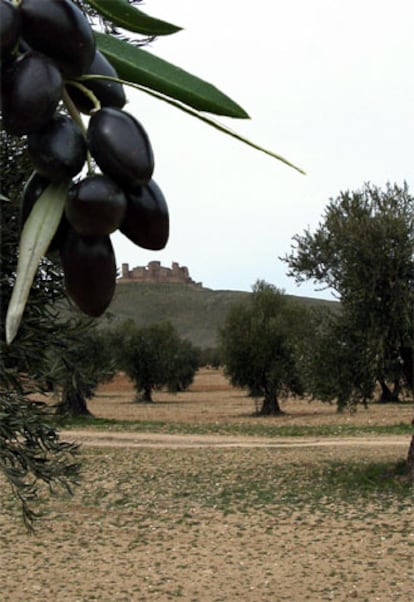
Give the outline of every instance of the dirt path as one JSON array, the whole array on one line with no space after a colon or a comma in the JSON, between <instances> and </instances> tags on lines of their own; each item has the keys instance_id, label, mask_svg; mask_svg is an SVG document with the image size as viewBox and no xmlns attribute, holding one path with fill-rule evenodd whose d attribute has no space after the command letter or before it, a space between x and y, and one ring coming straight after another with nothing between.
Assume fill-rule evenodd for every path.
<instances>
[{"instance_id":1,"label":"dirt path","mask_svg":"<svg viewBox=\"0 0 414 602\"><path fill-rule=\"evenodd\" d=\"M399 436L345 437L338 438L334 437L302 437L264 438L241 436L211 435L194 435L147 433L114 432L81 429L77 430L66 430L61 433L64 440L75 441L86 447L135 448L143 447L168 448L196 448L200 447L229 448L288 448L349 446L358 447L371 447L408 446L410 441L410 435Z\"/></svg>"}]
</instances>

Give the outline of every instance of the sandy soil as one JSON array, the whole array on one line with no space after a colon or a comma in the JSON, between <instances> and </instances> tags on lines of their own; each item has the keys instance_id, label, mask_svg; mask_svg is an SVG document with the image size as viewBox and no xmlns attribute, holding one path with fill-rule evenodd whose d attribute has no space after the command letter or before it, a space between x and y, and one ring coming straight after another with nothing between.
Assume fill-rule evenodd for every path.
<instances>
[{"instance_id":1,"label":"sandy soil","mask_svg":"<svg viewBox=\"0 0 414 602\"><path fill-rule=\"evenodd\" d=\"M94 430L83 429L79 430L64 430L64 440L80 443L83 447L110 448L197 448L201 447L224 448L276 448L345 447L353 447L361 450L365 448L404 447L408 448L410 436L403 436L341 437L320 438L310 437L297 437L269 438L248 436L206 435L190 435L153 433L101 432Z\"/></svg>"},{"instance_id":2,"label":"sandy soil","mask_svg":"<svg viewBox=\"0 0 414 602\"><path fill-rule=\"evenodd\" d=\"M391 462L405 457L409 436L273 439L219 435L179 435L78 429L64 432L66 438L82 442L83 478L73 497L57 498L48 503L32 537L27 534L18 516L10 512L11 501L0 482L0 502L5 508L0 517L0 602L166 602L176 600L187 602L317 602L322 601L411 602L414 590L414 521L413 500L402 502L395 493L350 499L344 494L336 498L327 488L316 499L314 491L328 486L327 467L364 464L368 460ZM155 394L156 404L134 404L132 387L123 376L102 388L89 406L96 416L130 419L239 423L264 420L251 415L255 405L242 392L230 388L221 375L213 371L200 374L190 392L172 396L162 391ZM411 420L412 406L376 406L352 416L338 416L333 407L290 400L285 405L286 415L272 420L288 424L395 424Z\"/></svg>"}]
</instances>

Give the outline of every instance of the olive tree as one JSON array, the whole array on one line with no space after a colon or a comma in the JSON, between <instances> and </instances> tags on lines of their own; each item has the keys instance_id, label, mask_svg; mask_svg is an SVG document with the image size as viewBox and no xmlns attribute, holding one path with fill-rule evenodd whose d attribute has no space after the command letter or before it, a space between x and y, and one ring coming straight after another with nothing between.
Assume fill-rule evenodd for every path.
<instances>
[{"instance_id":1,"label":"olive tree","mask_svg":"<svg viewBox=\"0 0 414 602\"><path fill-rule=\"evenodd\" d=\"M153 324L142 328L132 328L125 337L121 347L120 366L133 381L137 394L137 401L152 402L152 392L164 386L168 387L171 391L183 390L190 385L198 366L198 359L196 351L189 342L182 340L170 322L167 321Z\"/></svg>"},{"instance_id":2,"label":"olive tree","mask_svg":"<svg viewBox=\"0 0 414 602\"><path fill-rule=\"evenodd\" d=\"M113 353L104 334L97 330L93 321L77 317L67 322L65 332L59 342L59 347L48 358L50 367L49 380L58 398L56 406L56 414L63 416L92 416L87 404L87 400L92 398L98 385L111 379L116 374L116 358Z\"/></svg>"},{"instance_id":3,"label":"olive tree","mask_svg":"<svg viewBox=\"0 0 414 602\"><path fill-rule=\"evenodd\" d=\"M222 364L222 360L219 347L210 347L208 348L204 348L200 350L200 366L204 366L209 367L216 369L220 368Z\"/></svg>"},{"instance_id":4,"label":"olive tree","mask_svg":"<svg viewBox=\"0 0 414 602\"><path fill-rule=\"evenodd\" d=\"M62 298L63 293L61 272L57 266L48 260L43 260L36 274L18 336L12 345L6 345L4 328L5 316L15 277L17 258L17 244L20 228L19 204L17 200L30 171L23 144L7 135L0 129L0 165L1 179L0 226L0 470L5 476L15 496L20 502L26 522L30 526L34 517L33 503L44 494L44 484L54 491L61 485L68 490L77 482L79 467L76 457L76 447L62 440L52 423L50 409L44 402L42 397L47 388L46 350L47 342L53 343L59 337L56 326L56 301ZM34 402L33 394L38 400Z\"/></svg>"},{"instance_id":5,"label":"olive tree","mask_svg":"<svg viewBox=\"0 0 414 602\"><path fill-rule=\"evenodd\" d=\"M221 348L221 355L226 375L230 378L233 385L247 388L250 394L255 397L263 397L260 413L264 415L282 414L279 400L289 394L302 395L303 389L297 365L295 333L302 321L302 317L298 310L290 304L282 291L263 281L258 281L254 286L249 302L235 305L231 308L219 333Z\"/></svg>"},{"instance_id":6,"label":"olive tree","mask_svg":"<svg viewBox=\"0 0 414 602\"><path fill-rule=\"evenodd\" d=\"M314 232L307 230L301 235L295 235L291 252L284 259L289 267L289 274L299 282L310 280L335 290L341 302L342 316L330 332L329 324L322 335L323 347L327 353L323 362L314 360L324 373L329 372L328 364L337 366L335 372L337 381L330 391L325 390L326 397L354 404L364 403L373 398L375 383L380 382L383 392L383 399L390 398L396 399L401 384L412 391L412 362L414 343L414 201L405 182L402 186L388 184L384 190L366 183L361 190L342 192L328 204L321 222ZM414 470L414 435L408 459ZM330 346L325 343L330 338L335 343ZM389 392L390 381L395 388Z\"/></svg>"},{"instance_id":7,"label":"olive tree","mask_svg":"<svg viewBox=\"0 0 414 602\"><path fill-rule=\"evenodd\" d=\"M376 349L374 345L370 345L363 333L355 329L353 323L348 321L347 316L344 312L321 309L314 309L308 316L311 335L303 338L300 343L300 357L299 366L301 375L306 392L315 399L329 403L335 402L339 413L346 409L354 411L358 403L366 404L373 398L376 387L375 360Z\"/></svg>"},{"instance_id":8,"label":"olive tree","mask_svg":"<svg viewBox=\"0 0 414 602\"><path fill-rule=\"evenodd\" d=\"M170 376L167 383L167 387L170 392L181 392L186 390L192 384L196 372L200 364L200 351L189 340L178 338L174 355L171 357Z\"/></svg>"},{"instance_id":9,"label":"olive tree","mask_svg":"<svg viewBox=\"0 0 414 602\"><path fill-rule=\"evenodd\" d=\"M409 193L407 185L400 186L387 184L385 191L367 183L361 190L342 192L337 198L330 201L325 211L322 221L314 232L306 230L303 235L294 236L292 250L284 259L289 267L289 274L299 282L312 280L320 285L333 289L339 297L348 333L351 328L354 336L359 339L359 348L367 360L366 371L382 385L384 399L396 399L401 383L405 384L401 352L402 348L412 348L414 343L414 200ZM389 383L393 384L394 391L387 390Z\"/></svg>"}]
</instances>

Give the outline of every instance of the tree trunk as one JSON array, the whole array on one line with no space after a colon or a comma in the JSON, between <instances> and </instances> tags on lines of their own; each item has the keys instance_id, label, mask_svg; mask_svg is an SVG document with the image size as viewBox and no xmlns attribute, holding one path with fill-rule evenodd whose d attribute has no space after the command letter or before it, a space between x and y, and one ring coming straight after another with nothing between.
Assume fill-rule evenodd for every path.
<instances>
[{"instance_id":1,"label":"tree trunk","mask_svg":"<svg viewBox=\"0 0 414 602\"><path fill-rule=\"evenodd\" d=\"M72 389L67 390L63 390L62 395L61 401L56 405L56 413L60 415L77 416L92 416L91 412L87 409L86 399L76 391Z\"/></svg>"},{"instance_id":2,"label":"tree trunk","mask_svg":"<svg viewBox=\"0 0 414 602\"><path fill-rule=\"evenodd\" d=\"M395 382L392 391L385 382L382 378L379 382L382 390L381 396L379 400L380 403L394 403L399 402L399 385L398 381Z\"/></svg>"},{"instance_id":3,"label":"tree trunk","mask_svg":"<svg viewBox=\"0 0 414 602\"><path fill-rule=\"evenodd\" d=\"M262 406L259 413L262 415L280 415L284 414L280 407L277 397L275 393L266 392L265 396L263 400Z\"/></svg>"},{"instance_id":4,"label":"tree trunk","mask_svg":"<svg viewBox=\"0 0 414 602\"><path fill-rule=\"evenodd\" d=\"M410 444L407 456L407 462L408 468L414 485L414 432L412 435ZM412 423L414 427L414 418L412 422Z\"/></svg>"},{"instance_id":5,"label":"tree trunk","mask_svg":"<svg viewBox=\"0 0 414 602\"><path fill-rule=\"evenodd\" d=\"M143 390L142 395L137 395L136 400L137 402L146 403L151 403L153 402L152 395L152 390L151 386L145 386Z\"/></svg>"},{"instance_id":6,"label":"tree trunk","mask_svg":"<svg viewBox=\"0 0 414 602\"><path fill-rule=\"evenodd\" d=\"M402 366L405 377L408 385L414 394L414 349L409 347L403 347L400 349L400 353L402 360Z\"/></svg>"},{"instance_id":7,"label":"tree trunk","mask_svg":"<svg viewBox=\"0 0 414 602\"><path fill-rule=\"evenodd\" d=\"M403 370L408 384L414 396L414 349L410 347L400 348L400 352L403 364ZM407 456L407 464L414 483L414 432L412 436ZM411 424L414 426L414 417Z\"/></svg>"}]
</instances>

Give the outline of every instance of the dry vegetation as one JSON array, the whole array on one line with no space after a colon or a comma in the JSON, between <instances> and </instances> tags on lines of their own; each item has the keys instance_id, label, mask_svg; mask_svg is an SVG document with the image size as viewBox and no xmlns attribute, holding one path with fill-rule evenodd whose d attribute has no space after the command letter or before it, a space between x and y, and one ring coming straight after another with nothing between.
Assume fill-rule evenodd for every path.
<instances>
[{"instance_id":1,"label":"dry vegetation","mask_svg":"<svg viewBox=\"0 0 414 602\"><path fill-rule=\"evenodd\" d=\"M406 452L410 435L369 435L364 443L359 436L346 440L297 437L279 440L239 434L186 434L185 424L238 426L271 422L299 427L303 425L389 425L409 422L412 412L410 405L374 406L353 416L336 414L334 407L290 400L285 404L286 416L267 419L251 416L255 405L243 392L230 388L222 375L214 371L202 371L189 392L173 396L161 391L155 394L155 404L136 404L130 383L120 377L101 388L97 397L88 404L95 416L133 421L151 421L158 425L156 434L137 430L103 432L88 427L71 433L90 442L82 448L83 478L73 497L61 497L46 504L33 536L27 534L4 486L0 495L3 511L1 516L0 577L2 602L92 602L166 602L172 600L187 602L258 602L344 600L411 602L414 585L414 524L412 491L406 478L393 469ZM173 437L158 426L165 423L181 426Z\"/></svg>"}]
</instances>

